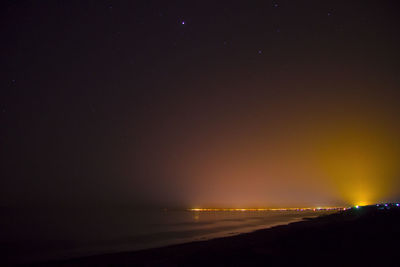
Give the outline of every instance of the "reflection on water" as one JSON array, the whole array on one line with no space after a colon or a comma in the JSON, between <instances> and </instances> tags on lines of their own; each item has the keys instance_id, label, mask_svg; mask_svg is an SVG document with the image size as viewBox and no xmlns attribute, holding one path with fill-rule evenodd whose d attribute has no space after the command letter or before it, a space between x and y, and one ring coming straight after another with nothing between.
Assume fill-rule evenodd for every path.
<instances>
[{"instance_id":1,"label":"reflection on water","mask_svg":"<svg viewBox=\"0 0 400 267\"><path fill-rule=\"evenodd\" d=\"M0 232L2 247L7 248L2 251L9 260L19 260L24 263L35 260L58 259L110 252L141 249L232 235L251 231L299 220L304 217L310 217L328 213L325 211L305 211L301 212L291 211L207 212L173 211L156 210L137 211L125 209L123 210L36 210L21 210L9 212L1 215L3 219L0 224Z\"/></svg>"}]
</instances>

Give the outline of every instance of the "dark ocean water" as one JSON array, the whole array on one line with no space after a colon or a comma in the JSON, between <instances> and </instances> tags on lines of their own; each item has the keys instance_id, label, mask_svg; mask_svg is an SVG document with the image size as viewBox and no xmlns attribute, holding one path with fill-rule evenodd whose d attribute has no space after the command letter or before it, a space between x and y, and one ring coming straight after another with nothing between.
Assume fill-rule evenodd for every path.
<instances>
[{"instance_id":1,"label":"dark ocean water","mask_svg":"<svg viewBox=\"0 0 400 267\"><path fill-rule=\"evenodd\" d=\"M168 210L102 209L92 209L34 210L21 209L2 211L0 229L1 262L13 262L24 263L36 261L70 258L105 253L143 249L232 235L247 232L300 220L305 217L312 217L328 213L324 211L305 211L301 212L293 211L197 212L181 210Z\"/></svg>"}]
</instances>

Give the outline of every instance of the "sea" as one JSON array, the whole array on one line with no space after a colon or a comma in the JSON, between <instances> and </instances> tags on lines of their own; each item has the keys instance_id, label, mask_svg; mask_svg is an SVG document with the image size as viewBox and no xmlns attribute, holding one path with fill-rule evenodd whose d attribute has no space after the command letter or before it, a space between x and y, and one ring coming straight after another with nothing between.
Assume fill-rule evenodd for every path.
<instances>
[{"instance_id":1,"label":"sea","mask_svg":"<svg viewBox=\"0 0 400 267\"><path fill-rule=\"evenodd\" d=\"M100 254L139 250L183 243L199 241L251 232L256 230L289 223L330 213L333 211L205 211L190 211L183 209L109 209L92 208L94 209L27 209L5 210L1 211L0 232L0 263L30 263L54 260L61 260Z\"/></svg>"}]
</instances>

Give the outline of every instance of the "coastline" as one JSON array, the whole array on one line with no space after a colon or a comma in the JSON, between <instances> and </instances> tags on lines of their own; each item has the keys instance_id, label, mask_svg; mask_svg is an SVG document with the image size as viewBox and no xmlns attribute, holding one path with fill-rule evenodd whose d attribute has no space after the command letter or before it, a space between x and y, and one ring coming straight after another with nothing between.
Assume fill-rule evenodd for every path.
<instances>
[{"instance_id":1,"label":"coastline","mask_svg":"<svg viewBox=\"0 0 400 267\"><path fill-rule=\"evenodd\" d=\"M325 215L314 215L308 214L308 216L295 218L288 221L280 222L275 222L267 224L255 225L240 227L223 227L228 229L221 231L208 233L195 237L180 237L173 239L165 240L161 240L158 242L145 245L142 244L138 246L132 246L132 244L122 244L117 247L110 247L106 248L102 247L93 250L93 252L89 252L80 248L74 251L67 253L54 254L50 259L40 260L42 259L31 260L27 260L20 262L15 262L18 264L27 264L40 265L43 263L53 263L66 262L84 258L97 257L103 255L111 255L123 253L132 253L144 251L161 249L173 246L177 246L189 244L191 243L211 241L215 239L234 237L239 235L252 233L256 231L268 229L279 226L284 226L292 223L299 222L312 218L314 218Z\"/></svg>"},{"instance_id":2,"label":"coastline","mask_svg":"<svg viewBox=\"0 0 400 267\"><path fill-rule=\"evenodd\" d=\"M400 231L397 227L400 223L400 209L379 210L375 207L364 207L359 209L353 209L315 218L305 218L301 221L232 236L149 249L129 252L122 252L98 255L68 260L46 262L39 265L75 266L96 265L116 265L125 264L141 266L198 266L211 265L228 266L265 265L265 264L290 266L295 264L317 266L323 261L325 266L344 265L352 264L358 266L363 264L370 265L374 262L382 264L382 260L390 265L395 256L395 246L389 246L400 240ZM346 264L342 262L346 257Z\"/></svg>"},{"instance_id":3,"label":"coastline","mask_svg":"<svg viewBox=\"0 0 400 267\"><path fill-rule=\"evenodd\" d=\"M87 214L85 224L81 225L66 224L59 218L79 218L80 212L66 215L61 211L62 216L56 213L53 217L45 217L37 224L35 233L16 231L25 224L16 223L14 228L7 225L9 230L9 237L2 240L3 249L0 254L1 264L33 264L53 261L66 261L72 259L115 253L137 251L158 248L187 243L237 235L288 223L301 220L305 217L313 217L326 214L326 211L314 212L278 211L274 212L254 211L243 212L239 211L227 211L219 212L213 211L195 212L178 210L166 213L153 212L143 215L141 223L135 220L119 220L116 224L124 227L115 230L109 220L101 221L102 217L96 212ZM81 230L66 235L65 227ZM22 217L20 212L16 216L8 216L17 222ZM114 214L120 219L126 217L125 213L118 212ZM18 235L26 238L21 240L9 238ZM50 223L58 222L56 227L47 228ZM143 221L149 222L151 227L144 227ZM151 215L161 220L155 222L154 218L147 220ZM32 217L30 221L37 221L37 217ZM49 236L53 237L49 241L45 238ZM112 236L116 231L120 234ZM141 212L134 215L141 216ZM102 232L98 230L112 230ZM34 216L38 215L35 211Z\"/></svg>"}]
</instances>

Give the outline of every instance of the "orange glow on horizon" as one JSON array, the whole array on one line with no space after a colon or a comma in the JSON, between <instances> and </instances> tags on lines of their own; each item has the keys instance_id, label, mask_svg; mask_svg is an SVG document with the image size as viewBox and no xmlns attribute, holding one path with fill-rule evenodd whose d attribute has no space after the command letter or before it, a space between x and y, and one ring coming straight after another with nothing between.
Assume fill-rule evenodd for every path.
<instances>
[{"instance_id":1,"label":"orange glow on horizon","mask_svg":"<svg viewBox=\"0 0 400 267\"><path fill-rule=\"evenodd\" d=\"M225 211L234 212L259 211L314 211L335 210L345 210L348 208L344 207L316 207L318 208L312 207L307 207L305 208L192 208L188 209L188 211L199 212L214 212Z\"/></svg>"},{"instance_id":2,"label":"orange glow on horizon","mask_svg":"<svg viewBox=\"0 0 400 267\"><path fill-rule=\"evenodd\" d=\"M353 105L347 110L339 110L347 115L338 118L334 112L325 114L318 113L312 110L296 113L296 120L282 116L278 122L267 127L260 123L253 122L247 118L239 119L246 124L237 127L232 121L217 125L204 137L200 135L178 153L182 157L172 158L168 165L172 170L172 176L181 177L180 187L186 189L189 206L216 207L255 207L284 207L321 205L326 206L359 206L389 201L399 188L396 176L400 171L397 162L400 157L400 147L396 132L383 118L355 110ZM304 119L309 119L304 123L297 123Z\"/></svg>"}]
</instances>

